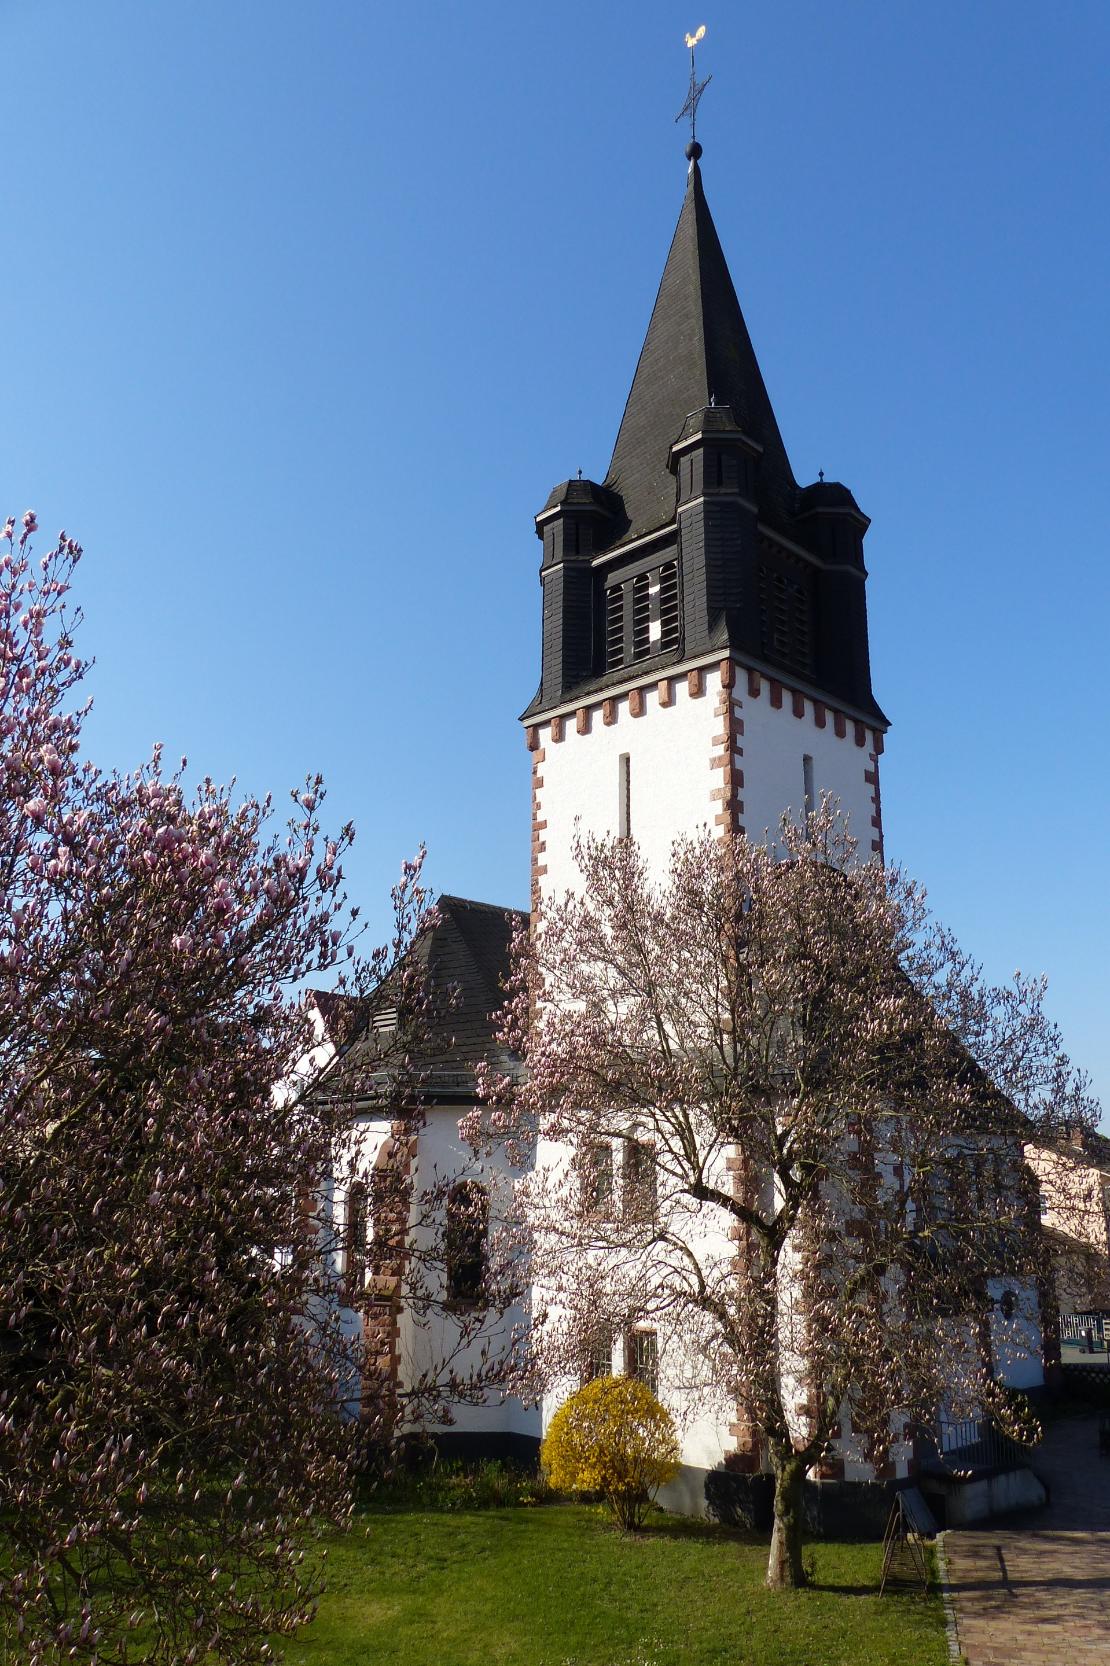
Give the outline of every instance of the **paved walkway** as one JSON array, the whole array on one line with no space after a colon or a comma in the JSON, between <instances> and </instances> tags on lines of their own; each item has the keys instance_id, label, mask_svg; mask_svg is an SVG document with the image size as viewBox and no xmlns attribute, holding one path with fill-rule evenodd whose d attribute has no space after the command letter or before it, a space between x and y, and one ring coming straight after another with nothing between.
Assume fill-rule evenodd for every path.
<instances>
[{"instance_id":1,"label":"paved walkway","mask_svg":"<svg viewBox=\"0 0 1110 1666\"><path fill-rule=\"evenodd\" d=\"M1064 1420L1051 1427L1033 1465L1049 1488L1049 1505L1037 1512L1000 1518L998 1522L950 1532L944 1536L961 1648L971 1666L1106 1666L1110 1666L1110 1457L1099 1457L1097 1415Z\"/></svg>"}]
</instances>

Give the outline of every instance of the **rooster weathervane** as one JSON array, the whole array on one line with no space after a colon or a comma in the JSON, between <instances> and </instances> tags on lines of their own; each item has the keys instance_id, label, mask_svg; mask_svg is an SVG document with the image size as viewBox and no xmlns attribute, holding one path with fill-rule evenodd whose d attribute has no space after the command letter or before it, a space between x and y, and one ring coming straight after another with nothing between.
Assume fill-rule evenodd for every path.
<instances>
[{"instance_id":1,"label":"rooster weathervane","mask_svg":"<svg viewBox=\"0 0 1110 1666\"><path fill-rule=\"evenodd\" d=\"M690 84L688 94L684 104L675 119L676 123L689 116L691 133L690 142L687 148L687 154L693 162L701 152L701 148L696 139L696 115L699 102L712 77L708 76L699 83L697 79L695 57L696 48L706 34L706 26L702 23L693 34L686 32L685 43L690 52Z\"/></svg>"}]
</instances>

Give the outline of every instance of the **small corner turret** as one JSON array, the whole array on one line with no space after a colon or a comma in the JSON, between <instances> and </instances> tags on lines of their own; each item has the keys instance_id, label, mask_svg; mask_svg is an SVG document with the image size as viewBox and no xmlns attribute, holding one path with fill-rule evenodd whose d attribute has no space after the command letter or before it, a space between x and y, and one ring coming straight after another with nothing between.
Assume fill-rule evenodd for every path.
<instances>
[{"instance_id":1,"label":"small corner turret","mask_svg":"<svg viewBox=\"0 0 1110 1666\"><path fill-rule=\"evenodd\" d=\"M570 689L591 678L594 672L594 590L593 559L611 538L620 505L603 485L580 478L566 481L554 488L534 523L543 546L541 577L543 598L542 681L536 700L546 707L559 703Z\"/></svg>"}]
</instances>

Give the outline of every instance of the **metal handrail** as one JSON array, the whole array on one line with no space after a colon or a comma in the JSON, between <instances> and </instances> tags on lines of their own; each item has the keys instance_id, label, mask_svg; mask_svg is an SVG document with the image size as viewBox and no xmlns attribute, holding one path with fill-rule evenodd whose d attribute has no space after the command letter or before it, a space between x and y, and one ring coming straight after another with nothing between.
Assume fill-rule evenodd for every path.
<instances>
[{"instance_id":1,"label":"metal handrail","mask_svg":"<svg viewBox=\"0 0 1110 1666\"><path fill-rule=\"evenodd\" d=\"M1024 1467L1029 1462L1030 1448L1008 1436L989 1418L959 1420L939 1419L935 1426L921 1431L922 1461L925 1468L955 1475L969 1475Z\"/></svg>"}]
</instances>

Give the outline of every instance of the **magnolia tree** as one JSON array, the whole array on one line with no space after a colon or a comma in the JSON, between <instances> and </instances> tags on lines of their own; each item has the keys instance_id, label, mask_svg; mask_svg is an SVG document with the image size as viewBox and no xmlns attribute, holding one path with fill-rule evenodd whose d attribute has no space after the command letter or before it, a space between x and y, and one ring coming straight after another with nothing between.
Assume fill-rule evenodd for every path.
<instances>
[{"instance_id":1,"label":"magnolia tree","mask_svg":"<svg viewBox=\"0 0 1110 1666\"><path fill-rule=\"evenodd\" d=\"M739 1434L737 1464L772 1470L775 1484L769 1585L802 1583L802 1482L835 1448L884 1467L894 1444L939 1414L1012 1413L991 1364L1038 1349L1038 1279L1044 1263L1034 1185L1022 1157L1023 1139L1051 1148L1062 1126L1091 1121L1094 1112L1042 1007L1043 985L1018 978L1010 988L992 988L947 932L930 920L922 891L898 869L855 862L855 846L827 804L804 831L785 823L777 847L705 837L676 843L669 873L655 879L632 840L580 841L578 893L546 906L530 933L518 933L502 1039L524 1058L522 1079L486 1074L486 1110L469 1127L473 1139L539 1146L536 1167L519 1188L519 1210L538 1295L530 1366L537 1388L606 1369L614 1339L635 1350L636 1326L654 1330L663 1395L681 1417L716 1408Z\"/></svg>"},{"instance_id":2,"label":"magnolia tree","mask_svg":"<svg viewBox=\"0 0 1110 1666\"><path fill-rule=\"evenodd\" d=\"M416 1129L420 1078L413 1045L429 998L415 952L429 920L419 861L407 865L394 897L393 941L364 959L355 953L356 913L344 904L341 863L352 829L330 839L321 829L319 779L294 794L292 820L275 832L271 807L205 781L192 795L156 754L133 775L106 774L81 758L83 661L76 657L70 587L80 547L64 534L40 562L30 558L31 514L3 528L0 582L0 1625L10 1657L44 1666L53 1661L249 1662L267 1654L266 1633L289 1630L312 1611L320 1560L304 1553L310 1527L346 1518L356 1433L388 1427L395 1411L378 1376L367 1373L359 1422L335 1414L362 1362L340 1308L336 1259L322 1251L323 1196L350 1123L354 1086L333 1063L329 1091L319 1092L322 1056L299 988L339 967L339 1002L357 1015L371 990L388 981L401 1017L393 1044L358 1090L359 1103Z\"/></svg>"}]
</instances>

